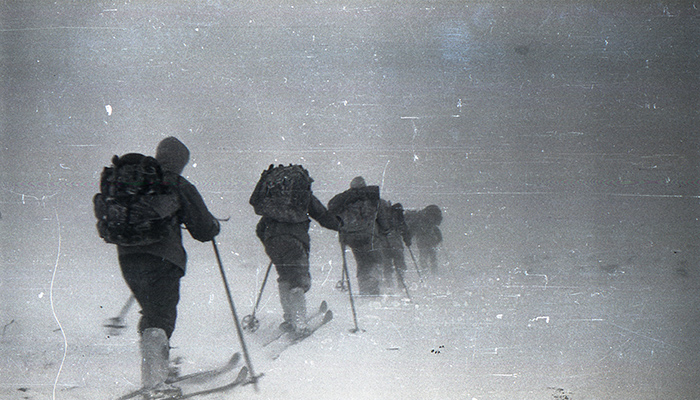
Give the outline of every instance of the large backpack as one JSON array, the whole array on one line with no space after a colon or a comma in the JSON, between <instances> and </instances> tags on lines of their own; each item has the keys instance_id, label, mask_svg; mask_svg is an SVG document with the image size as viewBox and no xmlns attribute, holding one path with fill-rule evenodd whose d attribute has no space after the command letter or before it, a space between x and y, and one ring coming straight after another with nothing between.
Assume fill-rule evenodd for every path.
<instances>
[{"instance_id":1,"label":"large backpack","mask_svg":"<svg viewBox=\"0 0 700 400\"><path fill-rule=\"evenodd\" d=\"M311 200L311 185L313 181L307 170L300 165L289 164L288 166L281 165L275 166L271 164L267 170L263 171L249 201L257 215L268 217L281 222L295 223L307 221L309 205Z\"/></svg>"},{"instance_id":2,"label":"large backpack","mask_svg":"<svg viewBox=\"0 0 700 400\"><path fill-rule=\"evenodd\" d=\"M372 236L376 228L376 222L380 198L378 186L368 186L360 188L351 189L336 196L329 203L329 212L337 216L340 220L339 232L345 237L355 236L367 238Z\"/></svg>"},{"instance_id":3,"label":"large backpack","mask_svg":"<svg viewBox=\"0 0 700 400\"><path fill-rule=\"evenodd\" d=\"M442 213L439 207L435 205L431 205L421 210L409 210L405 211L405 220L411 235L416 237L419 247L436 247L442 240L442 233L438 227L442 220Z\"/></svg>"},{"instance_id":4,"label":"large backpack","mask_svg":"<svg viewBox=\"0 0 700 400\"><path fill-rule=\"evenodd\" d=\"M170 232L169 225L178 223L176 214L180 207L179 199L173 182L166 182L161 166L155 158L136 153L130 153L120 157L115 155L112 159L112 165L104 168L101 175L100 190L93 198L94 211L97 219L97 229L100 236L107 243L125 246L144 246L162 241Z\"/></svg>"}]
</instances>

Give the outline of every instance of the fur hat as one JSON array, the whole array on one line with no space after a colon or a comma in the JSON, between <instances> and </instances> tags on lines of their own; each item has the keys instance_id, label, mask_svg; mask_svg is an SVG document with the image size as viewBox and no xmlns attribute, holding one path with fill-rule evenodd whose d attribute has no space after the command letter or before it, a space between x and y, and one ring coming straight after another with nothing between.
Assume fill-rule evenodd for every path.
<instances>
[{"instance_id":1,"label":"fur hat","mask_svg":"<svg viewBox=\"0 0 700 400\"><path fill-rule=\"evenodd\" d=\"M360 176L356 176L358 177L353 178L350 184L350 188L355 189L363 188L366 187L366 183L363 177Z\"/></svg>"},{"instance_id":2,"label":"fur hat","mask_svg":"<svg viewBox=\"0 0 700 400\"><path fill-rule=\"evenodd\" d=\"M161 141L158 145L155 158L160 164L163 170L181 174L184 168L189 161L190 152L184 144L175 137L167 137Z\"/></svg>"}]
</instances>

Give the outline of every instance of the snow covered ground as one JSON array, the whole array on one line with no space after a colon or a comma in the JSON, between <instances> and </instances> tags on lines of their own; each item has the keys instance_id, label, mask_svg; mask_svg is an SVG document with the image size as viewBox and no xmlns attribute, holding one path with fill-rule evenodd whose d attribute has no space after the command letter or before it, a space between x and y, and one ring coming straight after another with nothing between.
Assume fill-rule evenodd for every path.
<instances>
[{"instance_id":1,"label":"snow covered ground","mask_svg":"<svg viewBox=\"0 0 700 400\"><path fill-rule=\"evenodd\" d=\"M408 254L411 303L398 291L379 299L357 298L358 333L349 332L354 326L347 295L334 289L343 262L335 234L312 224L310 308L327 299L336 318L308 339L271 361L255 334L245 336L255 371L263 374L257 394L251 385L217 398L286 399L700 399L700 240L699 184L697 9L680 3L617 4L540 2L341 2L228 4L212 1L189 4L167 2L83 4L61 1L50 4L5 2L0 5L3 79L0 167L0 399L112 399L139 386L137 309L130 310L124 335L108 336L101 323L117 314L129 295L118 269L115 250L97 237L91 203L101 169L114 154L136 151L151 153L161 138L175 134L189 146L193 156L186 173L218 217L232 217L217 238L239 316L250 314L268 261L253 232L257 220L247 201L261 171L271 163L303 163L314 177L314 192L325 203L358 175L382 187L383 197L412 209L438 203L444 211L441 274L419 280ZM240 348L212 247L186 238L189 260L172 344L183 374L219 364ZM258 315L263 325L277 325L281 315L274 278L268 283Z\"/></svg>"},{"instance_id":2,"label":"snow covered ground","mask_svg":"<svg viewBox=\"0 0 700 400\"><path fill-rule=\"evenodd\" d=\"M698 295L698 247L688 242L685 229L673 234L677 224L625 213L621 222L592 224L571 216L552 222L553 215L529 215L528 227L514 228L507 204L501 215L474 217L465 221L474 230L467 235L449 235L441 253L442 274L419 281L414 269L407 275L413 302L407 302L400 291L378 299L360 298L356 302L360 333L348 332L354 326L347 295L333 288L340 275L340 252L330 232L314 231L313 288L309 296L310 307L326 298L336 318L303 343L284 352L278 360L271 360L254 333L245 336L256 372L264 374L256 394L251 386L239 388L232 397L274 399L344 398L349 399L537 399L694 398L698 393L694 380L698 373ZM47 262L37 278L19 277L2 286L17 299L3 328L3 398L20 399L60 398L71 399L109 398L137 387L139 380L135 309L126 319L131 328L122 336L108 337L99 324L117 313L128 295L117 276L100 275L88 270L95 265L112 265L111 256L79 255L82 249L70 247L71 233L65 227L58 264ZM188 276L184 279L178 326L172 341L174 357L182 357L182 374L222 363L240 348L211 247L189 241L191 261ZM239 315L249 314L266 265L260 249L252 243L243 248L250 258L239 255L228 231L219 242ZM258 313L263 327L281 321L275 281L269 282ZM49 215L43 225L56 246L55 222ZM595 231L616 231L602 243L596 243ZM636 198L624 202L646 206L649 200ZM444 229L453 233L455 221L447 218ZM57 268L52 301L49 284ZM51 314L52 303L61 328ZM58 249L47 246L48 257ZM518 240L540 244L526 246Z\"/></svg>"}]
</instances>

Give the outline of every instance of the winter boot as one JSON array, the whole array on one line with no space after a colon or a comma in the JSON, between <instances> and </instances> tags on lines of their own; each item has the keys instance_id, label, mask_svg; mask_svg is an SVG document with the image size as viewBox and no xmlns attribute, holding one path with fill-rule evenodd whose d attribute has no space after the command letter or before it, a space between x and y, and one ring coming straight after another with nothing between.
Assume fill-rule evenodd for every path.
<instances>
[{"instance_id":1,"label":"winter boot","mask_svg":"<svg viewBox=\"0 0 700 400\"><path fill-rule=\"evenodd\" d=\"M290 299L290 293L291 287L290 283L283 281L279 281L278 285L280 301L283 311L283 317L284 321L280 324L279 329L285 332L292 332L294 329L294 325L292 319L292 313Z\"/></svg>"},{"instance_id":2,"label":"winter boot","mask_svg":"<svg viewBox=\"0 0 700 400\"><path fill-rule=\"evenodd\" d=\"M392 264L390 267L386 267L383 272L381 283L382 289L383 287L388 294L393 293L397 287L397 281L394 275L394 268Z\"/></svg>"},{"instance_id":3,"label":"winter boot","mask_svg":"<svg viewBox=\"0 0 700 400\"><path fill-rule=\"evenodd\" d=\"M143 331L141 339L141 345L142 363L141 368L142 378L142 385L145 390L143 396L144 400L171 399L178 397L182 393L180 388L164 383L169 373L169 342L166 334L164 330L159 328L148 328Z\"/></svg>"},{"instance_id":4,"label":"winter boot","mask_svg":"<svg viewBox=\"0 0 700 400\"><path fill-rule=\"evenodd\" d=\"M373 276L362 275L357 277L359 286L359 294L362 296L380 296L380 281L377 277Z\"/></svg>"},{"instance_id":5,"label":"winter boot","mask_svg":"<svg viewBox=\"0 0 700 400\"><path fill-rule=\"evenodd\" d=\"M302 288L292 288L289 293L289 297L291 316L291 320L293 324L295 334L302 337L309 334L307 324L305 292Z\"/></svg>"}]
</instances>

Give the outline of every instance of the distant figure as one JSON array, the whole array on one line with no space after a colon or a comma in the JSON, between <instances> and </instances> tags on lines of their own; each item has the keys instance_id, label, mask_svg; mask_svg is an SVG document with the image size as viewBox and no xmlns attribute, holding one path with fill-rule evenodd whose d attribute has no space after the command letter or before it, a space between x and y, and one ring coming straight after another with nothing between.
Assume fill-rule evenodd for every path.
<instances>
[{"instance_id":1,"label":"distant figure","mask_svg":"<svg viewBox=\"0 0 700 400\"><path fill-rule=\"evenodd\" d=\"M405 212L405 219L409 230L415 239L419 253L419 262L421 270L428 270L429 267L432 273L438 273L437 252L437 247L442 241L442 235L439 226L442 220L442 213L440 209L437 205L430 205L419 211L411 210Z\"/></svg>"},{"instance_id":2,"label":"distant figure","mask_svg":"<svg viewBox=\"0 0 700 400\"><path fill-rule=\"evenodd\" d=\"M312 194L311 185L313 180L302 165L288 165L271 166L263 172L248 202L254 206L255 213L262 216L256 228L256 233L275 267L278 274L278 286L284 321L280 326L281 330L303 336L307 334L307 318L305 293L311 288L311 276L309 270L310 237L308 233L310 222L309 217L313 218L323 227L333 230L338 230L338 221L328 213L327 208Z\"/></svg>"},{"instance_id":3,"label":"distant figure","mask_svg":"<svg viewBox=\"0 0 700 400\"><path fill-rule=\"evenodd\" d=\"M380 191L378 186L367 186L363 177L358 176L351 181L349 189L333 197L328 204L328 211L339 220L339 238L343 252L348 245L353 253L357 267L357 276L360 295L373 296L380 296L380 287L386 242L385 233L389 231L388 207L380 207Z\"/></svg>"},{"instance_id":4,"label":"distant figure","mask_svg":"<svg viewBox=\"0 0 700 400\"><path fill-rule=\"evenodd\" d=\"M159 142L155 158L133 153L113 158L113 166L104 168L101 181L101 192L94 196L95 214L98 220L98 232L107 243L116 244L122 275L140 306L142 316L137 327L141 337L141 377L144 399L164 399L179 398L181 389L165 383L169 370L169 340L174 330L180 293L180 279L184 276L186 268L186 253L182 243L181 223L185 226L193 238L204 243L211 240L221 231L219 223L210 213L196 187L180 175L189 160L189 149L175 137L169 137Z\"/></svg>"},{"instance_id":5,"label":"distant figure","mask_svg":"<svg viewBox=\"0 0 700 400\"><path fill-rule=\"evenodd\" d=\"M386 240L386 245L384 249L384 271L383 281L386 288L392 288L396 287L396 283L403 285L403 276L407 268L404 255L404 246L411 247L411 234L405 221L403 206L399 203L392 204L384 200L380 200L380 207L388 207L387 213L381 213L388 216L388 231L384 232ZM399 281L394 281L394 271L397 274L396 279Z\"/></svg>"}]
</instances>

